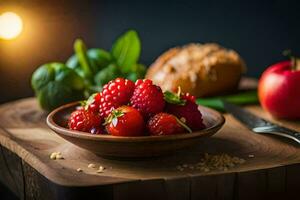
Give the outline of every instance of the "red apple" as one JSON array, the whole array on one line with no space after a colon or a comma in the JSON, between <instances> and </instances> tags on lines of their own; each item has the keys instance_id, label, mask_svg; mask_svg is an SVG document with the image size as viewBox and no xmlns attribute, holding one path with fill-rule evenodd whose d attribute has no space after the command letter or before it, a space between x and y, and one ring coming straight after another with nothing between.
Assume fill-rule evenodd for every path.
<instances>
[{"instance_id":1,"label":"red apple","mask_svg":"<svg viewBox=\"0 0 300 200\"><path fill-rule=\"evenodd\" d=\"M293 59L292 61L286 61L280 62L269 67L262 75L259 81L258 90L258 94L260 102L263 108L276 118L295 119L300 119L300 68L297 64L297 60Z\"/></svg>"}]
</instances>

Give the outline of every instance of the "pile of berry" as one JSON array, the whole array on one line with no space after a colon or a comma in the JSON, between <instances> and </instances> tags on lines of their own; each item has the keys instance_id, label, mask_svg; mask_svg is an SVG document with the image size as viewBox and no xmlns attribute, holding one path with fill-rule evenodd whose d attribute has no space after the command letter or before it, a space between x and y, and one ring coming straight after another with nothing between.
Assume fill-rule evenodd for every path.
<instances>
[{"instance_id":1,"label":"pile of berry","mask_svg":"<svg viewBox=\"0 0 300 200\"><path fill-rule=\"evenodd\" d=\"M143 80L139 79L135 83L129 80L120 78L111 81L104 86L102 92L94 94L71 114L68 123L69 128L73 130L88 132L94 134L110 134L116 136L134 136L157 135L169 135L181 133L185 133L199 130L205 128L203 123L202 116L195 101L195 97L187 93L181 93L180 89L176 94L168 91L163 93L160 87L153 84L151 80L145 79Z\"/></svg>"}]
</instances>

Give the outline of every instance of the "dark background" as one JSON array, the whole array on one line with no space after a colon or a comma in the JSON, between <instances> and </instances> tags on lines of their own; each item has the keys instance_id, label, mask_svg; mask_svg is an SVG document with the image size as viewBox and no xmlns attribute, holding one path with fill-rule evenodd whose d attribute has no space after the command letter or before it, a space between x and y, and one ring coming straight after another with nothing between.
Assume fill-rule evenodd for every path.
<instances>
[{"instance_id":1,"label":"dark background","mask_svg":"<svg viewBox=\"0 0 300 200\"><path fill-rule=\"evenodd\" d=\"M33 71L43 63L51 61L64 61L73 53L72 45L75 38L79 37L83 38L89 47L100 47L109 49L114 39L121 33L130 28L136 29L142 40L142 54L141 61L148 65L164 51L171 47L191 42L216 42L226 47L238 51L245 60L248 66L247 75L258 77L267 66L277 61L284 59L281 54L284 49L291 48L296 54L299 50L300 34L299 22L300 16L300 4L295 1L276 0L272 1L261 1L257 0L247 1L162 1L158 2L152 1L82 1L68 0L46 1L28 0L24 1L12 0L0 0L0 13L7 11L13 11L19 14L24 20L24 31L17 39L10 41L0 41L0 103L22 97L33 95L30 86L30 77Z\"/></svg>"}]
</instances>

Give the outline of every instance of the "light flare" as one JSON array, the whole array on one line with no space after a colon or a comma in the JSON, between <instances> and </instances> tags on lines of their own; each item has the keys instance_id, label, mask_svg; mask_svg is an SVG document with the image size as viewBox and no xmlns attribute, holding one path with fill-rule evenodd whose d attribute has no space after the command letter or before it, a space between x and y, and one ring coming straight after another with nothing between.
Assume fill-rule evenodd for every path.
<instances>
[{"instance_id":1,"label":"light flare","mask_svg":"<svg viewBox=\"0 0 300 200\"><path fill-rule=\"evenodd\" d=\"M23 22L20 16L19 17L16 13L10 12L6 12L0 15L0 39L9 40L13 39L19 36L21 33L23 29Z\"/></svg>"}]
</instances>

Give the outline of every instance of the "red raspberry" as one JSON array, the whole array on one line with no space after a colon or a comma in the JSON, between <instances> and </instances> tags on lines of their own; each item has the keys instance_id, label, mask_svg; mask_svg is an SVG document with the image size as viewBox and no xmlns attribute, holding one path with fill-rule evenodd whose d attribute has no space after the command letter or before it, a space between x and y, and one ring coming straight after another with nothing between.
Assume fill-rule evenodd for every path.
<instances>
[{"instance_id":1,"label":"red raspberry","mask_svg":"<svg viewBox=\"0 0 300 200\"><path fill-rule=\"evenodd\" d=\"M80 131L93 133L94 132L99 134L101 129L101 119L99 115L95 114L94 113L84 109L80 109L71 113L71 115L68 122L68 125L70 129ZM96 132L94 131L97 130Z\"/></svg>"},{"instance_id":2,"label":"red raspberry","mask_svg":"<svg viewBox=\"0 0 300 200\"><path fill-rule=\"evenodd\" d=\"M198 106L195 101L195 97L187 93L188 94L181 94L180 98L185 101L184 105L180 105L171 103L167 103L166 110L167 112L172 114L176 116L181 120L186 123L186 125L192 129L194 131L199 130L205 128L205 126L203 123L202 115L198 108Z\"/></svg>"},{"instance_id":3,"label":"red raspberry","mask_svg":"<svg viewBox=\"0 0 300 200\"><path fill-rule=\"evenodd\" d=\"M96 94L90 96L88 100L86 102L85 108L90 111L96 114L99 113L99 107L101 95L100 93L96 93Z\"/></svg>"},{"instance_id":4,"label":"red raspberry","mask_svg":"<svg viewBox=\"0 0 300 200\"><path fill-rule=\"evenodd\" d=\"M196 101L196 97L194 96L189 93L183 93L182 95L181 93L181 98L189 101L195 103Z\"/></svg>"},{"instance_id":5,"label":"red raspberry","mask_svg":"<svg viewBox=\"0 0 300 200\"><path fill-rule=\"evenodd\" d=\"M124 105L128 104L134 90L134 83L130 80L125 79L121 78L117 78L117 79L111 81L105 85L104 86L102 92L100 93L100 97L99 108L100 116L103 118L107 117L111 112L114 109L122 105Z\"/></svg>"},{"instance_id":6,"label":"red raspberry","mask_svg":"<svg viewBox=\"0 0 300 200\"><path fill-rule=\"evenodd\" d=\"M147 79L142 80L140 79L136 81L134 90L133 95L130 100L132 106L140 111L145 118L148 118L158 113L163 111L165 104L164 98L163 95L161 88L157 86L152 84L152 80Z\"/></svg>"},{"instance_id":7,"label":"red raspberry","mask_svg":"<svg viewBox=\"0 0 300 200\"><path fill-rule=\"evenodd\" d=\"M181 133L185 132L185 130L183 126L181 125L182 123L173 115L166 113L159 113L150 118L148 122L147 127L150 133L150 135L169 135Z\"/></svg>"}]
</instances>

